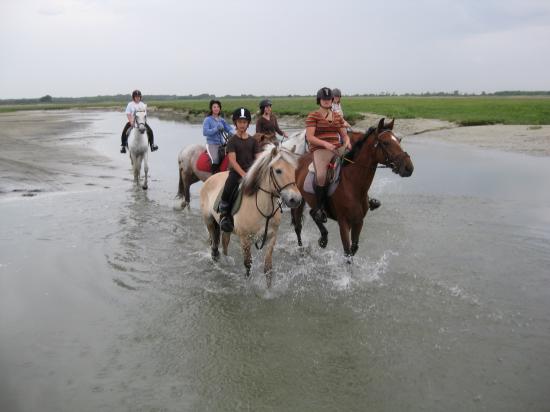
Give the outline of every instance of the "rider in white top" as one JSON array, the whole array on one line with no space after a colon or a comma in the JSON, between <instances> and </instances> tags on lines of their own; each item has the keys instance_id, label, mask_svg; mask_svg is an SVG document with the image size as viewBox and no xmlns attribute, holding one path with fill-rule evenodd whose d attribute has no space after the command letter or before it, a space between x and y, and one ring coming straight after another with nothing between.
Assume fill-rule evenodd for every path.
<instances>
[{"instance_id":1,"label":"rider in white top","mask_svg":"<svg viewBox=\"0 0 550 412\"><path fill-rule=\"evenodd\" d=\"M132 101L128 103L126 110L126 114L128 121L123 130L121 137L121 145L122 147L120 151L122 153L126 153L126 151L128 136L127 134L129 129L134 126L134 120L136 111L147 111L147 105L141 101L142 95L139 90L134 90L132 93ZM158 146L154 144L154 138L153 131L147 123L145 124L147 132L149 144L152 152L158 150Z\"/></svg>"},{"instance_id":2,"label":"rider in white top","mask_svg":"<svg viewBox=\"0 0 550 412\"><path fill-rule=\"evenodd\" d=\"M340 100L341 102L341 93L340 89L336 88L335 87L332 91L333 98L332 107L332 112L336 112L342 116L342 118L344 118L344 114L341 105ZM351 128L350 124L344 119L344 124L346 128L346 129L350 130Z\"/></svg>"}]
</instances>

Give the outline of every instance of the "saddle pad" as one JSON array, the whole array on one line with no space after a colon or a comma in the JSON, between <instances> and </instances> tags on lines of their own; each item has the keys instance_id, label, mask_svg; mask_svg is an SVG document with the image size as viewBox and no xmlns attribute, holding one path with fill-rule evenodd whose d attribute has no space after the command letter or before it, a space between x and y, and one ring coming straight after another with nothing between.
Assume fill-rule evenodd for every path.
<instances>
[{"instance_id":1,"label":"saddle pad","mask_svg":"<svg viewBox=\"0 0 550 412\"><path fill-rule=\"evenodd\" d=\"M238 211L240 208L242 203L243 191L241 190L242 186L241 183L238 187L236 195L234 195L234 198L231 211L231 215L235 215ZM222 187L217 196L214 204L213 207L215 211L219 212L219 204L221 200L221 196L224 188Z\"/></svg>"},{"instance_id":2,"label":"saddle pad","mask_svg":"<svg viewBox=\"0 0 550 412\"><path fill-rule=\"evenodd\" d=\"M205 172L210 172L211 170L211 163L210 158L206 150L198 157L196 165L197 170ZM229 160L227 156L225 156L221 163L219 171L226 171L228 168L228 162Z\"/></svg>"},{"instance_id":3,"label":"saddle pad","mask_svg":"<svg viewBox=\"0 0 550 412\"><path fill-rule=\"evenodd\" d=\"M341 164L340 162L336 162L336 166L334 171L334 175L332 180L329 184L328 192L328 196L332 196L336 189L339 183L340 178ZM306 193L315 194L314 190L315 174L311 169L307 169L309 170L304 182L303 188ZM313 165L313 161L310 165L311 166Z\"/></svg>"}]
</instances>

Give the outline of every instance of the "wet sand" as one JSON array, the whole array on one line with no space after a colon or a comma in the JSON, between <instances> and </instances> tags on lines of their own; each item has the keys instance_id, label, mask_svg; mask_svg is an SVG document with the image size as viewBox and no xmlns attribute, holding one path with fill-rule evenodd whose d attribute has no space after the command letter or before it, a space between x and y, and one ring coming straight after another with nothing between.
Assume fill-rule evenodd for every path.
<instances>
[{"instance_id":1,"label":"wet sand","mask_svg":"<svg viewBox=\"0 0 550 412\"><path fill-rule=\"evenodd\" d=\"M90 146L91 140L103 136L92 136L83 133L90 122L85 113L81 112L81 119L77 119L75 112L69 111L49 112L43 111L0 113L0 142L2 149L0 156L0 196L12 195L33 196L40 192L60 191L64 190L63 177L78 176L84 176L89 168L104 168L110 160L93 149L87 150L82 149Z\"/></svg>"}]
</instances>

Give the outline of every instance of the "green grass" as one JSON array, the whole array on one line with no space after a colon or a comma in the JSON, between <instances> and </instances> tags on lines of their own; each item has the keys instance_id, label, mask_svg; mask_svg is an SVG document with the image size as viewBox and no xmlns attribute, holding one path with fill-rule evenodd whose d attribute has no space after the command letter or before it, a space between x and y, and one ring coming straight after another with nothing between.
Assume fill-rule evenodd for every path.
<instances>
[{"instance_id":1,"label":"green grass","mask_svg":"<svg viewBox=\"0 0 550 412\"><path fill-rule=\"evenodd\" d=\"M362 113L375 113L390 118L425 118L447 120L463 125L505 124L550 125L550 98L538 97L480 97L344 97L342 103L347 120L352 123L363 118ZM279 115L288 115L305 117L309 112L317 108L314 97L294 97L292 98L273 98L273 111ZM181 100L149 101L145 99L149 106L185 112L195 116L204 116L208 108L208 100ZM115 102L106 102L102 103L70 104L48 104L26 105L0 106L0 112L20 110L47 110L75 108L80 109L104 107L109 108L119 107L122 111L125 105ZM257 111L260 98L222 98L223 110L227 115L240 105L249 108L252 112Z\"/></svg>"}]
</instances>

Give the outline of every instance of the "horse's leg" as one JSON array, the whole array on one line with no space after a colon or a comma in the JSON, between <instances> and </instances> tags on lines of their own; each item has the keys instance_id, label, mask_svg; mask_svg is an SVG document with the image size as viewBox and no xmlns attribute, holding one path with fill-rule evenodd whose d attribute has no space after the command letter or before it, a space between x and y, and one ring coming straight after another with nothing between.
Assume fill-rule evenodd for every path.
<instances>
[{"instance_id":1,"label":"horse's leg","mask_svg":"<svg viewBox=\"0 0 550 412\"><path fill-rule=\"evenodd\" d=\"M356 253L358 249L358 243L360 234L362 230L363 224L363 220L360 220L362 221L352 224L351 229L351 248L350 252L353 257Z\"/></svg>"},{"instance_id":2,"label":"horse's leg","mask_svg":"<svg viewBox=\"0 0 550 412\"><path fill-rule=\"evenodd\" d=\"M249 237L245 235L244 235L242 236L241 237L241 246L243 254L245 269L246 267L246 276L249 277L250 275L251 266L252 262L251 253L251 241Z\"/></svg>"},{"instance_id":3,"label":"horse's leg","mask_svg":"<svg viewBox=\"0 0 550 412\"><path fill-rule=\"evenodd\" d=\"M147 190L148 186L148 153L146 152L143 159L144 163L144 182L142 186L143 190Z\"/></svg>"},{"instance_id":4,"label":"horse's leg","mask_svg":"<svg viewBox=\"0 0 550 412\"><path fill-rule=\"evenodd\" d=\"M323 223L318 222L314 220L315 223L319 229L321 236L318 241L318 243L321 248L325 248L327 246L328 242L328 231L324 225Z\"/></svg>"},{"instance_id":5,"label":"horse's leg","mask_svg":"<svg viewBox=\"0 0 550 412\"><path fill-rule=\"evenodd\" d=\"M223 232L222 237L222 242L223 252L226 257L228 254L228 245L230 240L231 234L232 233Z\"/></svg>"},{"instance_id":6,"label":"horse's leg","mask_svg":"<svg viewBox=\"0 0 550 412\"><path fill-rule=\"evenodd\" d=\"M267 244L266 252L264 262L264 273L266 277L266 282L267 288L270 288L272 284L272 256L277 235L275 231L270 238Z\"/></svg>"},{"instance_id":7,"label":"horse's leg","mask_svg":"<svg viewBox=\"0 0 550 412\"><path fill-rule=\"evenodd\" d=\"M341 239L344 251L344 253L346 257L350 257L351 255L350 232L350 226L346 219L341 217L338 221Z\"/></svg>"},{"instance_id":8,"label":"horse's leg","mask_svg":"<svg viewBox=\"0 0 550 412\"><path fill-rule=\"evenodd\" d=\"M220 228L218 224L214 218L211 215L208 219L207 226L210 236L211 248L211 255L213 260L218 260L219 256L219 252L218 248L220 239Z\"/></svg>"},{"instance_id":9,"label":"horse's leg","mask_svg":"<svg viewBox=\"0 0 550 412\"><path fill-rule=\"evenodd\" d=\"M297 237L298 245L302 246L301 232L302 230L303 213L305 202L304 203L303 199L301 203L297 208L291 209L292 223L293 226Z\"/></svg>"},{"instance_id":10,"label":"horse's leg","mask_svg":"<svg viewBox=\"0 0 550 412\"><path fill-rule=\"evenodd\" d=\"M134 180L136 183L139 182L140 173L141 165L141 157L139 154L135 159L133 164L134 172Z\"/></svg>"},{"instance_id":11,"label":"horse's leg","mask_svg":"<svg viewBox=\"0 0 550 412\"><path fill-rule=\"evenodd\" d=\"M191 185L199 181L200 179L193 173L190 174L190 175L186 177L185 182L184 190L185 204L190 207L190 189Z\"/></svg>"}]
</instances>

